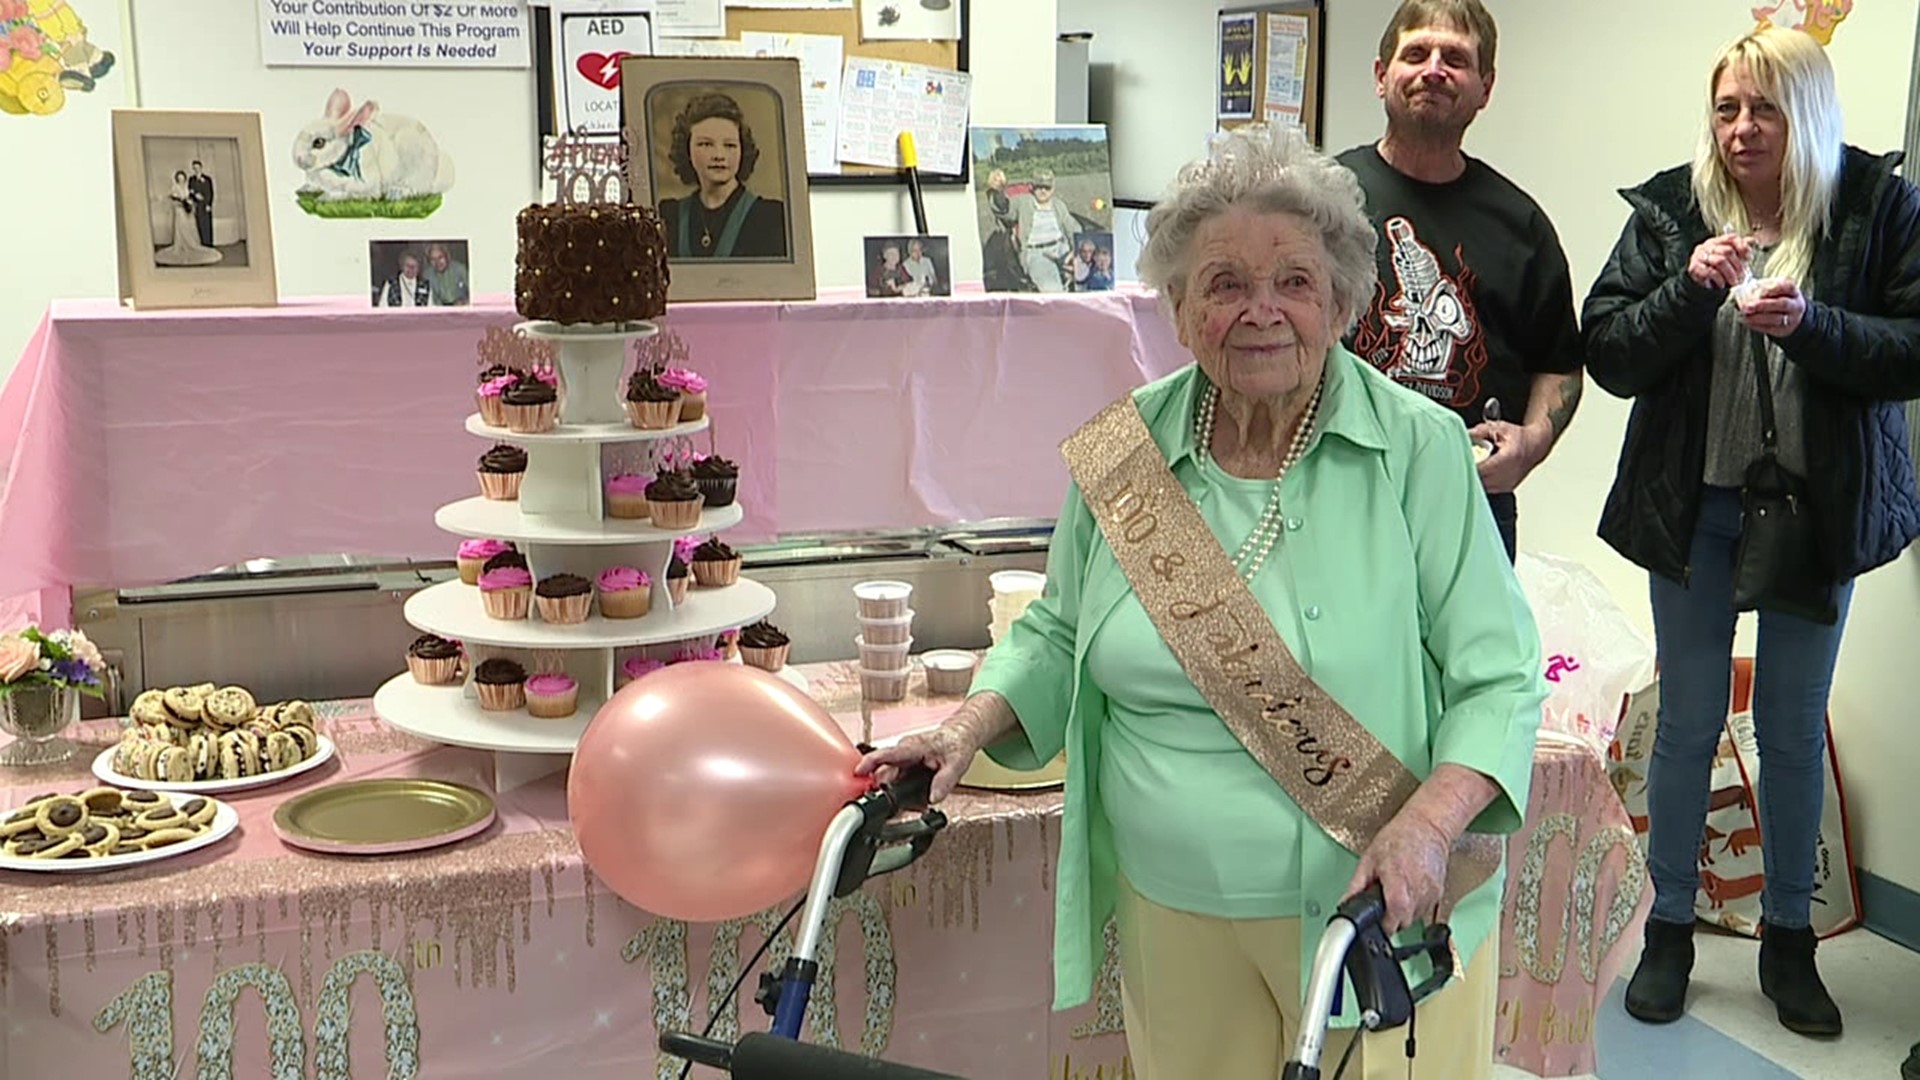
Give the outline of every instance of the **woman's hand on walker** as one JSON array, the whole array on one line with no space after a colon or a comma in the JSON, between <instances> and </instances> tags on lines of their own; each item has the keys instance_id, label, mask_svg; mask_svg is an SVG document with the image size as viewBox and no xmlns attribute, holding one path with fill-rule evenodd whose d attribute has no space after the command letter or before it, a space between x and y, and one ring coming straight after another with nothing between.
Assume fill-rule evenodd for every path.
<instances>
[{"instance_id":1,"label":"woman's hand on walker","mask_svg":"<svg viewBox=\"0 0 1920 1080\"><path fill-rule=\"evenodd\" d=\"M1448 859L1455 840L1417 809L1404 808L1379 831L1363 855L1343 899L1351 898L1377 879L1387 904L1382 928L1391 935L1432 914L1441 901L1446 881Z\"/></svg>"},{"instance_id":2,"label":"woman's hand on walker","mask_svg":"<svg viewBox=\"0 0 1920 1080\"><path fill-rule=\"evenodd\" d=\"M871 775L878 784L887 784L897 779L903 769L922 764L935 772L928 802L936 804L945 799L959 783L979 749L962 727L949 724L935 730L905 737L893 746L875 750L865 755L856 767L855 775Z\"/></svg>"}]
</instances>

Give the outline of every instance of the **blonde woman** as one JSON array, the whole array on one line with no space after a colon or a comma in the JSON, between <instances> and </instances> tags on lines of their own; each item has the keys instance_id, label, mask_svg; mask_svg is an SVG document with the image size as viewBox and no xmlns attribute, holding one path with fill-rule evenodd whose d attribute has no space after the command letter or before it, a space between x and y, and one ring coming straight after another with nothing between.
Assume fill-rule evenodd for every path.
<instances>
[{"instance_id":1,"label":"blonde woman","mask_svg":"<svg viewBox=\"0 0 1920 1080\"><path fill-rule=\"evenodd\" d=\"M1748 468L1765 454L1759 372L1767 371L1779 465L1804 479L1816 550L1811 580L1832 618L1763 610L1759 616L1754 712L1761 762L1761 820L1766 880L1758 981L1785 1027L1806 1035L1838 1036L1842 1017L1818 975L1809 918L1822 799L1825 709L1854 577L1893 559L1920 533L1920 510L1900 400L1920 395L1920 192L1894 173L1900 154L1876 156L1844 144L1833 70L1821 47L1803 32L1767 28L1734 41L1716 57L1708 82L1708 116L1696 159L1624 193L1634 213L1586 303L1583 322L1590 373L1601 388L1634 401L1616 480L1600 520L1600 537L1649 572L1662 685L1661 718L1648 779L1651 870L1657 893L1644 953L1627 993L1627 1011L1645 1022L1669 1022L1683 1014L1693 957L1694 901L1711 766L1726 709L1734 622L1733 577L1743 526L1742 491Z\"/></svg>"}]
</instances>

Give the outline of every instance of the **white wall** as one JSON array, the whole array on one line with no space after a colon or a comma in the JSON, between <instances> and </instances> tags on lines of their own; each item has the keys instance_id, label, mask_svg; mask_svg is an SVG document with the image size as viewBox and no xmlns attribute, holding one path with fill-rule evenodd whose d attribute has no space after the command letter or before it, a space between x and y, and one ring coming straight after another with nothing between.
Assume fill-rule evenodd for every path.
<instances>
[{"instance_id":1,"label":"white wall","mask_svg":"<svg viewBox=\"0 0 1920 1080\"><path fill-rule=\"evenodd\" d=\"M195 18L167 17L162 4L140 3L133 32L139 63L139 104L152 108L258 109L262 115L281 295L361 295L367 290L366 243L369 239L433 236L470 239L474 289L485 294L511 291L516 210L535 199L534 74L528 71L265 68L261 65L255 0L194 0ZM105 92L80 96L52 118L0 116L0 206L9 206L0 262L0 379L8 372L51 297L111 296L116 289L108 111L129 91L126 69L112 73ZM456 160L457 181L439 212L421 222L324 220L300 212L291 195L303 178L290 157L297 128L318 116L334 87L424 122ZM1023 124L1051 122L1054 95L1055 38L1050 4L1038 11L1020 0L972 0L973 116L978 123ZM913 230L904 187L879 189L820 189L812 197L816 273L821 288L862 284L862 236ZM971 195L963 188L928 187L925 195L932 229L953 235L954 272L959 280L979 279L979 254ZM119 38L117 0L74 0L89 25Z\"/></svg>"}]
</instances>

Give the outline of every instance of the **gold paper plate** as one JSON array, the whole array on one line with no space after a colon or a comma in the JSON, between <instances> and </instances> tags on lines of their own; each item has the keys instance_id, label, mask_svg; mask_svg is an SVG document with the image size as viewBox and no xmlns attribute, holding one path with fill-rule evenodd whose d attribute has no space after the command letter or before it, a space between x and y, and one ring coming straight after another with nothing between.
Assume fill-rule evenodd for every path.
<instances>
[{"instance_id":1,"label":"gold paper plate","mask_svg":"<svg viewBox=\"0 0 1920 1080\"><path fill-rule=\"evenodd\" d=\"M975 789L1008 792L1043 790L1063 786L1067 773L1067 765L1064 752L1040 769L1032 771L1014 771L997 764L984 752L980 752L961 780L961 786Z\"/></svg>"},{"instance_id":2,"label":"gold paper plate","mask_svg":"<svg viewBox=\"0 0 1920 1080\"><path fill-rule=\"evenodd\" d=\"M273 823L277 835L287 844L329 853L380 854L417 850L459 840L484 830L496 817L493 797L466 785L422 778L382 778L353 781L319 788L285 802L274 812Z\"/></svg>"}]
</instances>

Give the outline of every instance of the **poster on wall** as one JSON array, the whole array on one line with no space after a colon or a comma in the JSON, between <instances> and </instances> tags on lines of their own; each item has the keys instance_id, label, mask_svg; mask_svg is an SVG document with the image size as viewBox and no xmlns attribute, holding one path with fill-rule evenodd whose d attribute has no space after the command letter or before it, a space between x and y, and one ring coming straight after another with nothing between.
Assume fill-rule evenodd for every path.
<instances>
[{"instance_id":1,"label":"poster on wall","mask_svg":"<svg viewBox=\"0 0 1920 1080\"><path fill-rule=\"evenodd\" d=\"M1218 71L1219 79L1217 118L1222 120L1247 119L1253 116L1253 86L1256 15L1252 13L1222 14L1219 18Z\"/></svg>"},{"instance_id":2,"label":"poster on wall","mask_svg":"<svg viewBox=\"0 0 1920 1080\"><path fill-rule=\"evenodd\" d=\"M375 0L349 4L310 0L259 0L258 20L264 66L464 67L525 68L531 65L531 35L524 0L457 3L422 3Z\"/></svg>"},{"instance_id":3,"label":"poster on wall","mask_svg":"<svg viewBox=\"0 0 1920 1080\"><path fill-rule=\"evenodd\" d=\"M292 142L292 161L306 176L296 191L297 202L306 213L322 218L425 218L437 210L454 182L454 161L423 123L411 117L385 112L377 101L365 100L355 106L347 90L336 88L324 104L320 116L299 129Z\"/></svg>"},{"instance_id":4,"label":"poster on wall","mask_svg":"<svg viewBox=\"0 0 1920 1080\"><path fill-rule=\"evenodd\" d=\"M1757 30L1776 26L1805 32L1823 45L1829 45L1835 31L1851 12L1854 0L1763 0L1758 3L1744 3L1739 6L1748 10L1757 21Z\"/></svg>"},{"instance_id":5,"label":"poster on wall","mask_svg":"<svg viewBox=\"0 0 1920 1080\"><path fill-rule=\"evenodd\" d=\"M62 111L71 93L90 93L114 68L116 55L91 40L88 26L65 0L0 0L0 114L48 116Z\"/></svg>"},{"instance_id":6,"label":"poster on wall","mask_svg":"<svg viewBox=\"0 0 1920 1080\"><path fill-rule=\"evenodd\" d=\"M1310 49L1310 20L1306 15L1273 13L1266 16L1266 54L1262 117L1270 125L1303 127L1307 97Z\"/></svg>"},{"instance_id":7,"label":"poster on wall","mask_svg":"<svg viewBox=\"0 0 1920 1080\"><path fill-rule=\"evenodd\" d=\"M553 74L555 107L562 130L570 134L617 135L620 129L620 64L628 56L650 56L654 54L654 15L649 4L629 4L618 10L578 10L562 5L553 6Z\"/></svg>"}]
</instances>

